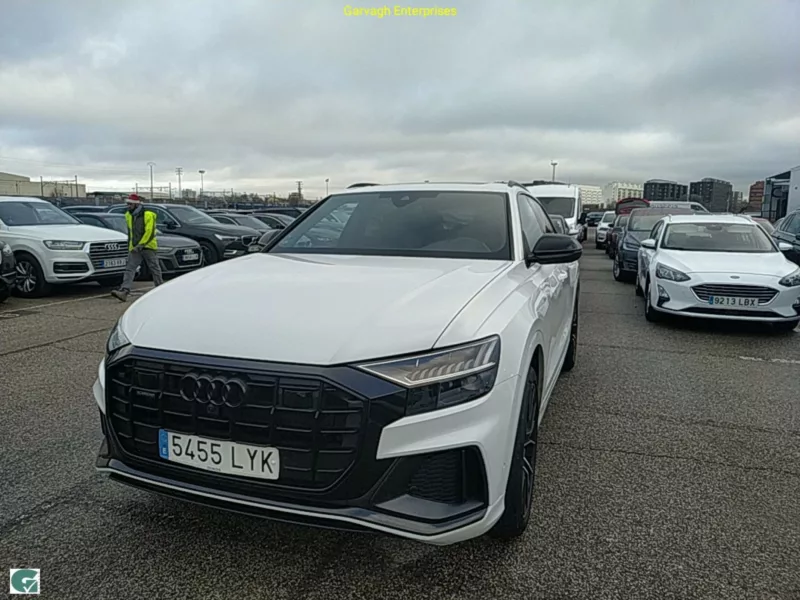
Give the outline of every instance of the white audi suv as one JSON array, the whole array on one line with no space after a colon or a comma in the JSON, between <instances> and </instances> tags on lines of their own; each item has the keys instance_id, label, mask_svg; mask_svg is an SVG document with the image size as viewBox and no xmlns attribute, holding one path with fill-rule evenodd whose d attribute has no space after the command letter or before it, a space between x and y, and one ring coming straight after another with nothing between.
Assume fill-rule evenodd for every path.
<instances>
[{"instance_id":1,"label":"white audi suv","mask_svg":"<svg viewBox=\"0 0 800 600\"><path fill-rule=\"evenodd\" d=\"M571 369L576 361L580 245L572 236L556 234L547 213L523 186L512 183L369 185L334 193L270 238L261 252L202 269L160 286L132 304L112 330L93 390L104 433L96 467L114 480L184 499L276 519L321 526L375 530L434 544L450 544L490 532L498 538L512 538L524 532L531 514L538 428L560 372ZM346 215L334 234L326 222L332 213Z\"/></svg>"},{"instance_id":2,"label":"white audi suv","mask_svg":"<svg viewBox=\"0 0 800 600\"><path fill-rule=\"evenodd\" d=\"M48 201L35 198L10 196L0 196L0 239L10 245L16 260L16 293L24 297L37 297L46 295L53 285L91 281L96 281L103 285L112 286L120 284L126 267L128 240L125 234L84 224Z\"/></svg>"},{"instance_id":3,"label":"white audi suv","mask_svg":"<svg viewBox=\"0 0 800 600\"><path fill-rule=\"evenodd\" d=\"M791 250L791 246L775 241L750 218L732 215L698 213L691 215L674 215L663 218L655 224L647 239L641 241L638 260L637 293L645 295L645 317L653 322L667 315L736 320L761 321L773 324L776 329L790 331L800 323L800 268L784 256L783 252Z\"/></svg>"}]
</instances>

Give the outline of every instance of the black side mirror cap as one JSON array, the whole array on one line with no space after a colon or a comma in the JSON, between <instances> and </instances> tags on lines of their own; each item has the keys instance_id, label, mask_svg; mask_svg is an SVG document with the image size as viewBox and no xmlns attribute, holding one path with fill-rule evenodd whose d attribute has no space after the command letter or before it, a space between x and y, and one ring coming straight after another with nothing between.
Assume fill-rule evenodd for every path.
<instances>
[{"instance_id":1,"label":"black side mirror cap","mask_svg":"<svg viewBox=\"0 0 800 600\"><path fill-rule=\"evenodd\" d=\"M545 265L554 264L564 264L574 262L580 259L582 255L582 245L572 236L560 234L546 233L541 236L530 253L526 258L526 265L539 264Z\"/></svg>"}]
</instances>

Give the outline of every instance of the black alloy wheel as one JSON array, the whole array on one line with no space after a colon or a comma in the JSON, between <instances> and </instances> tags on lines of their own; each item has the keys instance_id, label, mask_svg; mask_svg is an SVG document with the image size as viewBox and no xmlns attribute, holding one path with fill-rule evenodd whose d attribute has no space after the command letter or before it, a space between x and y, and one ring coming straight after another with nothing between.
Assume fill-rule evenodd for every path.
<instances>
[{"instance_id":1,"label":"black alloy wheel","mask_svg":"<svg viewBox=\"0 0 800 600\"><path fill-rule=\"evenodd\" d=\"M538 374L532 365L527 374L518 424L506 488L504 512L490 532L491 537L503 540L511 540L523 534L529 524L531 513L537 452L539 403L538 384Z\"/></svg>"},{"instance_id":2,"label":"black alloy wheel","mask_svg":"<svg viewBox=\"0 0 800 600\"><path fill-rule=\"evenodd\" d=\"M201 241L200 244L203 256L203 264L208 265L213 264L219 261L219 256L217 251L215 247L210 243L205 241Z\"/></svg>"}]
</instances>

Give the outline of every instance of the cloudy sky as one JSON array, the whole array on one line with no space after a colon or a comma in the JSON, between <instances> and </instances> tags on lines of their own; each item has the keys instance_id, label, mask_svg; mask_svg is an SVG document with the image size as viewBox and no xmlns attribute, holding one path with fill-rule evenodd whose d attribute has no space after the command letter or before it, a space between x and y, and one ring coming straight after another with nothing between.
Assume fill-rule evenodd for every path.
<instances>
[{"instance_id":1,"label":"cloudy sky","mask_svg":"<svg viewBox=\"0 0 800 600\"><path fill-rule=\"evenodd\" d=\"M551 159L559 161L557 179L600 186L612 180L676 179L683 181L709 176L731 180L737 188L800 163L800 3L796 0L449 0L438 5L457 9L454 17L345 16L346 3L335 0L38 0L2 0L0 43L0 170L44 178L77 177L95 190L149 185L148 161L155 161L156 185L176 184L175 166L184 167L184 187L198 187L198 169L206 169L205 189L287 193L299 179L310 196L324 194L326 177L333 191L356 181L471 180L549 178ZM353 3L357 7L381 7L376 3Z\"/></svg>"}]
</instances>

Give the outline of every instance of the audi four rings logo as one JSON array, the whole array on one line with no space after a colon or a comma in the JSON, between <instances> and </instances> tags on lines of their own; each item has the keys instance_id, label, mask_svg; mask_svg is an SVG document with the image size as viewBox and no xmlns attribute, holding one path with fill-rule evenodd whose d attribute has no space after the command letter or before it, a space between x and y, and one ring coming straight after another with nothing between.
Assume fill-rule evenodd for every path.
<instances>
[{"instance_id":1,"label":"audi four rings logo","mask_svg":"<svg viewBox=\"0 0 800 600\"><path fill-rule=\"evenodd\" d=\"M111 251L115 250L119 250L122 246L118 243L109 243L105 244L105 250Z\"/></svg>"},{"instance_id":2,"label":"audi four rings logo","mask_svg":"<svg viewBox=\"0 0 800 600\"><path fill-rule=\"evenodd\" d=\"M233 408L241 405L247 394L247 386L245 382L239 379L219 376L212 376L204 374L189 373L182 378L180 384L180 392L183 399L190 402L195 401L202 404L209 403L216 406L225 405Z\"/></svg>"}]
</instances>

